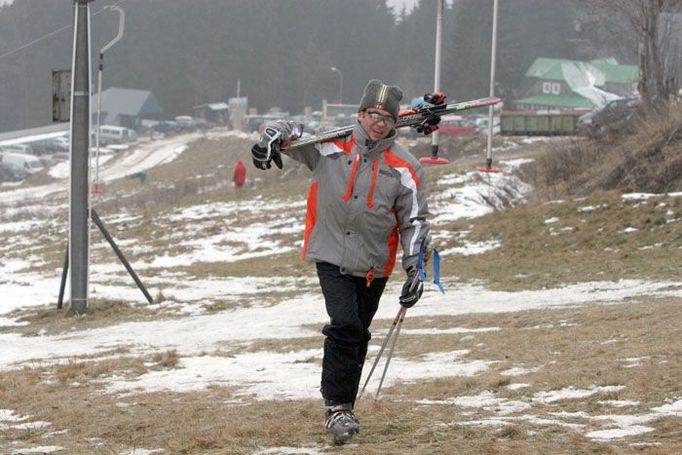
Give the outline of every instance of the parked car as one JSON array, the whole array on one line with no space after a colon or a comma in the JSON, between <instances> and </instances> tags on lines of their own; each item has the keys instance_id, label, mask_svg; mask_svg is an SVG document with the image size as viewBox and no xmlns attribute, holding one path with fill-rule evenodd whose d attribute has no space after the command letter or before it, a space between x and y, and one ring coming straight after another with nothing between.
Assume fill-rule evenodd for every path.
<instances>
[{"instance_id":1,"label":"parked car","mask_svg":"<svg viewBox=\"0 0 682 455\"><path fill-rule=\"evenodd\" d=\"M198 127L198 123L194 117L185 115L175 116L175 121L178 125L181 130L192 131Z\"/></svg>"},{"instance_id":2,"label":"parked car","mask_svg":"<svg viewBox=\"0 0 682 455\"><path fill-rule=\"evenodd\" d=\"M261 132L263 125L268 122L278 120L284 120L288 118L284 116L277 114L267 114L265 115L248 115L244 116L245 125L248 132Z\"/></svg>"},{"instance_id":3,"label":"parked car","mask_svg":"<svg viewBox=\"0 0 682 455\"><path fill-rule=\"evenodd\" d=\"M599 108L594 109L578 118L577 126L580 132L592 136L598 136L610 131L627 133L632 132L638 109L641 105L641 99L634 97L628 97L611 101Z\"/></svg>"},{"instance_id":4,"label":"parked car","mask_svg":"<svg viewBox=\"0 0 682 455\"><path fill-rule=\"evenodd\" d=\"M216 125L215 123L207 121L206 119L199 117L193 117L193 119L195 123L195 127L202 130L211 129L215 127Z\"/></svg>"},{"instance_id":5,"label":"parked car","mask_svg":"<svg viewBox=\"0 0 682 455\"><path fill-rule=\"evenodd\" d=\"M157 133L170 134L176 133L181 129L177 122L173 121L160 121L151 128Z\"/></svg>"},{"instance_id":6,"label":"parked car","mask_svg":"<svg viewBox=\"0 0 682 455\"><path fill-rule=\"evenodd\" d=\"M477 133L481 136L487 136L488 132L489 118L487 117L482 117L475 120L476 129ZM493 135L499 134L501 131L500 117L496 116L493 119Z\"/></svg>"},{"instance_id":7,"label":"parked car","mask_svg":"<svg viewBox=\"0 0 682 455\"><path fill-rule=\"evenodd\" d=\"M16 153L3 152L0 156L0 162L16 167L20 168L31 174L37 173L44 169L44 167L40 159L33 155Z\"/></svg>"},{"instance_id":8,"label":"parked car","mask_svg":"<svg viewBox=\"0 0 682 455\"><path fill-rule=\"evenodd\" d=\"M32 154L39 156L62 152L68 151L69 147L68 138L62 137L58 137L56 138L51 138L43 139L31 142ZM18 152L21 153L26 153L24 152Z\"/></svg>"},{"instance_id":9,"label":"parked car","mask_svg":"<svg viewBox=\"0 0 682 455\"><path fill-rule=\"evenodd\" d=\"M31 146L27 144L8 144L0 146L0 152L11 153L29 154L33 154L33 150Z\"/></svg>"},{"instance_id":10,"label":"parked car","mask_svg":"<svg viewBox=\"0 0 682 455\"><path fill-rule=\"evenodd\" d=\"M70 150L70 133L65 134L65 135L53 138L51 140L52 145L56 152L62 152Z\"/></svg>"},{"instance_id":11,"label":"parked car","mask_svg":"<svg viewBox=\"0 0 682 455\"><path fill-rule=\"evenodd\" d=\"M461 116L455 115L447 115L442 117L440 122L438 125L438 130L440 134L451 136L470 136L475 134L477 130L476 124Z\"/></svg>"},{"instance_id":12,"label":"parked car","mask_svg":"<svg viewBox=\"0 0 682 455\"><path fill-rule=\"evenodd\" d=\"M108 125L102 125L100 128L100 145L119 144L133 142L137 141L138 139L137 133L133 130L123 127Z\"/></svg>"},{"instance_id":13,"label":"parked car","mask_svg":"<svg viewBox=\"0 0 682 455\"><path fill-rule=\"evenodd\" d=\"M5 182L17 182L25 179L30 175L27 171L20 167L19 167L12 163L8 163L0 161L0 183Z\"/></svg>"}]
</instances>

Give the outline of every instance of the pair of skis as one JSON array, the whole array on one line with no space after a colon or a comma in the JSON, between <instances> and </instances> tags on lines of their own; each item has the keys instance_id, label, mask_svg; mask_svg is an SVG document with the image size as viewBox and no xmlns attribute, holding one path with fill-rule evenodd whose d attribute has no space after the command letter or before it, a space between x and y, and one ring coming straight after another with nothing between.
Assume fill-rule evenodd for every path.
<instances>
[{"instance_id":1,"label":"pair of skis","mask_svg":"<svg viewBox=\"0 0 682 455\"><path fill-rule=\"evenodd\" d=\"M449 104L441 103L432 105L428 104L422 107L405 111L398 116L395 128L413 127L420 133L427 135L436 130L431 126L436 126L442 116L462 111L489 106L501 102L500 97L488 97L479 99ZM351 134L354 126L341 127L292 142L287 148L293 149L316 143L328 141L347 136ZM433 99L433 95L425 95L425 99ZM444 95L440 99L444 100Z\"/></svg>"},{"instance_id":2,"label":"pair of skis","mask_svg":"<svg viewBox=\"0 0 682 455\"><path fill-rule=\"evenodd\" d=\"M441 93L428 94L423 97L427 104L416 108L401 112L396 122L395 128L413 127L417 132L427 135L437 130L437 126L442 116L462 111L489 106L501 102L500 97L489 97L449 104L444 103L445 95ZM284 147L290 150L318 143L330 141L348 136L352 133L354 125L337 128L293 141ZM280 141L281 133L273 128L266 128L263 134L264 143L262 147L266 149L261 160L268 163L273 160L277 166L281 168L280 148L284 145Z\"/></svg>"}]
</instances>

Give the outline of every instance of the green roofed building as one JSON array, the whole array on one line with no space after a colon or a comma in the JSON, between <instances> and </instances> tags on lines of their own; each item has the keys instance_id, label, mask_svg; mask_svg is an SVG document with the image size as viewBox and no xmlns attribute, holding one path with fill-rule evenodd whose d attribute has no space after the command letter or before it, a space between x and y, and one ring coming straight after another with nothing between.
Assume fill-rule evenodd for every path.
<instances>
[{"instance_id":1,"label":"green roofed building","mask_svg":"<svg viewBox=\"0 0 682 455\"><path fill-rule=\"evenodd\" d=\"M611 58L588 61L580 61L563 59L537 58L525 74L527 81L527 86L524 97L513 101L514 109L542 110L547 109L591 109L597 104L601 104L606 97L613 96L627 97L632 96L636 90L638 75L638 68L634 65L622 65L617 63L615 59Z\"/></svg>"}]
</instances>

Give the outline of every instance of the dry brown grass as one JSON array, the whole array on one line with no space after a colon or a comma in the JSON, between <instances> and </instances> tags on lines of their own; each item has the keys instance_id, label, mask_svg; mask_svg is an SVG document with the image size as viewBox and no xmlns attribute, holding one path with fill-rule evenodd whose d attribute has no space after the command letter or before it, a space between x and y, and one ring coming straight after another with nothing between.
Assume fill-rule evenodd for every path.
<instances>
[{"instance_id":1,"label":"dry brown grass","mask_svg":"<svg viewBox=\"0 0 682 455\"><path fill-rule=\"evenodd\" d=\"M612 190L616 189L626 192L652 192L656 193L682 191L682 115L682 105L669 107L664 113L638 121L636 134L609 135L597 140L576 139L570 146L559 145L552 152L537 160L536 164L530 168L527 177L537 188L536 196L541 199L563 197L567 195L588 195L597 190Z\"/></svg>"},{"instance_id":2,"label":"dry brown grass","mask_svg":"<svg viewBox=\"0 0 682 455\"><path fill-rule=\"evenodd\" d=\"M208 198L211 202L231 201L252 198L261 195L265 198L274 196L281 200L283 194L294 192L304 198L308 179L308 171L292 160L286 160L286 166L283 171L264 172L256 169L251 165L250 150L252 144L251 140L232 137L213 139L200 139L191 143L188 149L172 162L150 169L145 184L135 179L121 179L106 185L107 193L96 201L102 213L117 213L125 209L132 209L142 210L146 216L151 218L172 208L175 209L206 202ZM247 165L247 183L242 189L236 190L231 184L233 167L239 158ZM286 189L279 188L286 181Z\"/></svg>"},{"instance_id":3,"label":"dry brown grass","mask_svg":"<svg viewBox=\"0 0 682 455\"><path fill-rule=\"evenodd\" d=\"M151 359L156 363L158 368L176 368L180 361L180 357L176 350L171 350L163 352L154 354Z\"/></svg>"},{"instance_id":4,"label":"dry brown grass","mask_svg":"<svg viewBox=\"0 0 682 455\"><path fill-rule=\"evenodd\" d=\"M473 220L461 220L444 227L445 232L472 231L465 239L471 241L500 240L501 247L481 255L469 256L449 256L443 263L444 275L461 277L464 281L482 279L495 289L526 289L558 286L562 284L596 280L643 279L662 279L677 280L682 274L682 200L678 197L659 197L644 201L624 201L619 192L596 192L586 199L568 200L558 203L530 203L502 213L496 213ZM441 250L458 245L458 241L453 239L440 246ZM544 221L558 217L558 222L548 224ZM625 233L625 228L636 228L637 232ZM584 211L587 206L595 210Z\"/></svg>"},{"instance_id":5,"label":"dry brown grass","mask_svg":"<svg viewBox=\"0 0 682 455\"><path fill-rule=\"evenodd\" d=\"M438 319L438 328L459 327L474 328L499 327L500 331L457 335L402 335L395 355L409 358L428 353L469 349L466 360L484 359L499 362L487 371L472 377L446 377L414 383L400 383L385 389L381 400L365 397L357 405L363 432L342 452L354 454L435 454L445 453L536 454L641 453L673 455L682 450L678 418L665 417L646 424L656 431L611 442L596 442L567 427L524 420L510 421L498 428L465 423L497 416L497 411L448 405L421 405L418 400L437 400L474 395L488 390L507 400L527 400L536 392L556 390L566 387L589 388L595 385L626 385L623 391L546 404L529 402L532 407L513 416L529 415L548 420L583 424L592 429L600 429L601 424L576 417L556 417L557 412L585 412L594 416L606 414L647 414L652 407L659 406L666 398L679 397L682 372L682 352L676 337L680 323L680 299L658 299L611 305L531 311L506 314L475 314ZM52 424L45 428L0 431L0 448L14 440L26 445L50 444L68 447L68 454L118 453L133 448L161 448L172 454L248 454L260 448L280 446L325 448L332 453L322 429L321 405L317 400L255 401L235 395L234 389L215 387L196 393L151 393L120 397L102 393L100 379L114 375L134 377L150 369L180 367L176 352L167 352L145 359L127 356L102 360L75 361L69 364L10 371L0 376L0 401L6 409ZM304 349L321 341L313 338L256 346L268 350ZM600 403L608 399L639 401L639 405L619 410ZM407 318L405 328L433 327L433 321L425 318ZM502 371L519 366L541 369L518 376L501 376ZM639 368L625 368L629 358L641 358ZM512 391L505 387L511 383L528 383L529 387ZM655 443L659 446L631 447L633 442ZM43 435L65 429L70 431L43 439ZM378 329L389 321L377 321Z\"/></svg>"},{"instance_id":6,"label":"dry brown grass","mask_svg":"<svg viewBox=\"0 0 682 455\"><path fill-rule=\"evenodd\" d=\"M65 308L60 311L56 310L56 302L48 307L30 307L9 313L8 317L20 323L29 323L26 325L12 326L0 328L0 332L13 332L20 333L26 336L36 336L40 334L51 335L71 331L76 331L95 328L114 324L126 321L134 321L157 320L161 318L173 318L173 314L162 310L152 305L133 305L127 302L97 299L89 299L88 315L84 317L76 316L68 307L68 302L65 302Z\"/></svg>"},{"instance_id":7,"label":"dry brown grass","mask_svg":"<svg viewBox=\"0 0 682 455\"><path fill-rule=\"evenodd\" d=\"M129 358L123 357L118 359L99 361L77 362L70 362L66 364L57 366L54 372L54 376L60 383L65 384L76 382L78 383L98 378L107 377L120 372L124 372L128 375L138 376L145 373L147 369L142 359L138 358Z\"/></svg>"}]
</instances>

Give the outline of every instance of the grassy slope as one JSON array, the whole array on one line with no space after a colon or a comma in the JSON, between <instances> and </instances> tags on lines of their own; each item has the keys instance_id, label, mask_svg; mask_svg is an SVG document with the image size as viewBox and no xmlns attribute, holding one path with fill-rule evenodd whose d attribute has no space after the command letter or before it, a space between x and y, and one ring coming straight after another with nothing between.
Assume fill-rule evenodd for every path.
<instances>
[{"instance_id":1,"label":"grassy slope","mask_svg":"<svg viewBox=\"0 0 682 455\"><path fill-rule=\"evenodd\" d=\"M471 335L403 336L400 356L467 349L466 359L498 362L488 372L472 377L445 378L388 388L383 401L364 400L358 405L363 432L357 439L359 447L346 449L344 453L372 454L489 453L643 453L670 454L682 452L678 418L663 418L647 423L655 432L605 443L593 441L566 426L521 421L496 427L464 424L468 421L497 416L495 409L465 408L451 405L419 406L417 400L442 400L490 391L505 399L528 400L534 393L571 386L586 388L596 385L626 385L625 391L551 404L532 403L526 414L551 420L556 412L645 414L665 400L681 397L682 355L678 342L680 321L679 299L643 299L620 305L534 311L493 315L470 315L439 319L437 327L500 327L499 331ZM248 454L260 447L326 445L317 401L255 402L246 399L243 406L231 405L232 391L221 387L193 394L150 394L120 398L102 394L98 378L117 375L134 377L152 369L178 368L179 362L173 352L139 359L122 351L116 360L76 359L63 366L32 366L0 375L0 406L53 424L44 429L0 431L0 454L10 453L13 441L28 445L62 445L72 454L115 453L134 447L163 448L169 453L222 454ZM458 221L443 228L454 232L467 231L466 241L501 240L502 247L479 256L453 257L444 263L444 273L464 281L481 280L494 289L529 289L583 281L628 279L679 280L682 250L680 198L655 198L645 203L624 201L617 190L596 192L581 200L565 194L561 203L542 200L474 220ZM98 206L101 214L115 214L122 210L143 214L142 223L116 223L111 228L116 237L153 242L159 231L173 226L153 227L157 218L170 210L210 201L228 201L263 194L263 198L305 198L306 172L295 168L284 177L279 173L259 174L249 167L249 177L259 176L258 184L236 192L226 184L236 157L247 159L248 141L200 141L174 162L149 172L146 184L130 180L114 183ZM33 335L41 328L57 331L162 315L123 310L104 301L94 318L64 324L63 314L40 310L23 314L32 325L21 330ZM269 274L293 273L309 273L293 252L273 259L207 266L193 271L198 276L260 273ZM247 349L286 350L319 346L320 336L293 342L260 343ZM639 401L639 405L619 411L599 403L606 398ZM472 168L465 157L447 167L429 170L433 178L454 168ZM500 373L517 366L540 369L510 378ZM435 321L413 319L409 328L432 327ZM576 418L566 420L600 429L603 423ZM504 387L511 383L529 383L529 388L512 391ZM62 256L56 252L46 268L58 267ZM624 368L630 358L642 359L638 368ZM62 429L70 430L43 440L43 434ZM452 239L440 248L456 247L461 240ZM640 441L661 445L634 447L629 444ZM544 146L535 146L531 153L541 156ZM376 330L386 326L387 321L377 321ZM626 227L638 228L637 232L623 233ZM549 218L558 218L557 223L545 224ZM236 353L226 347L225 356ZM590 205L596 210L579 211Z\"/></svg>"}]
</instances>

